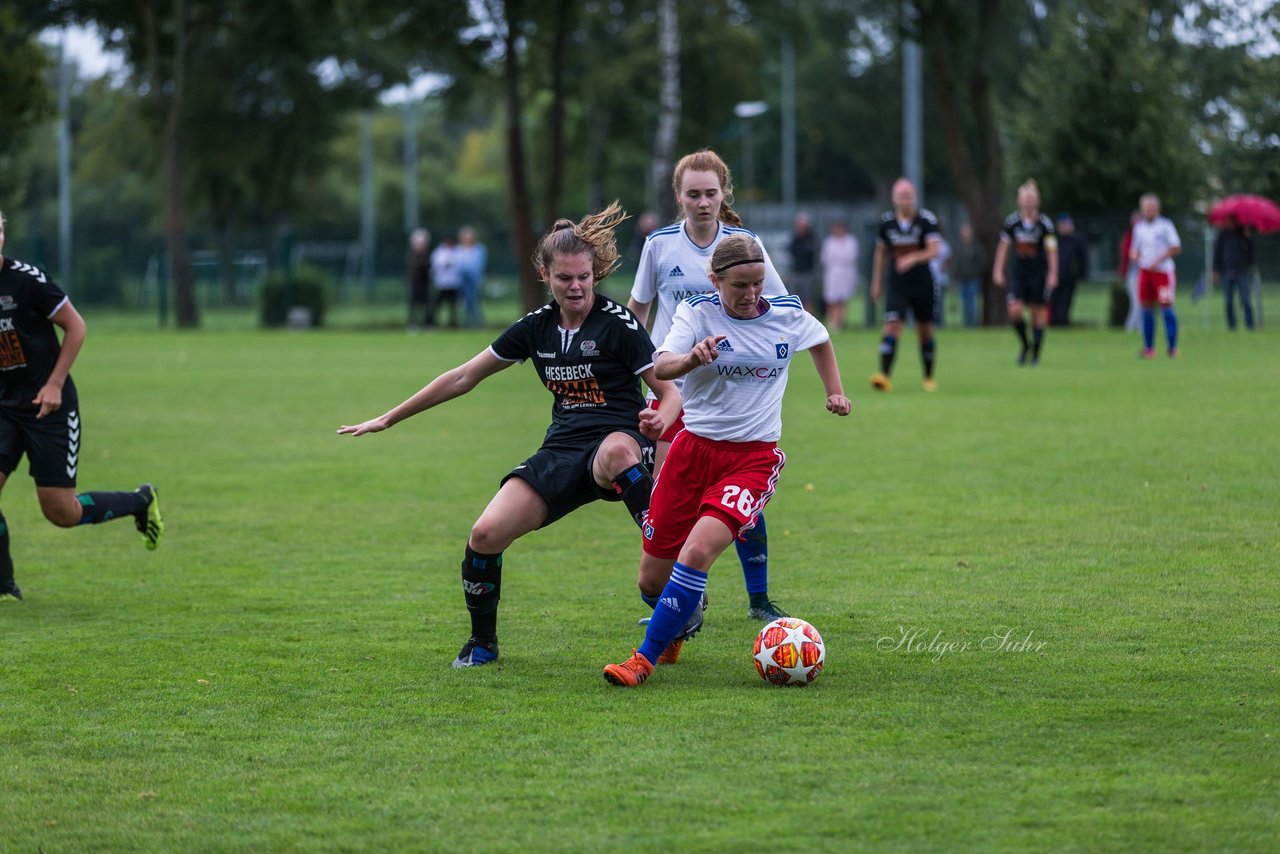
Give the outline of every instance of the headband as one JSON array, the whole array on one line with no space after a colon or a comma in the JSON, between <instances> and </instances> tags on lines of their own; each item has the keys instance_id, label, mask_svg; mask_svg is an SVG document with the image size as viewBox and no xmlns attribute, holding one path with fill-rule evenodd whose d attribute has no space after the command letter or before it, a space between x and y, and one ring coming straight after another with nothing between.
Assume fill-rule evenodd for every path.
<instances>
[{"instance_id":1,"label":"headband","mask_svg":"<svg viewBox=\"0 0 1280 854\"><path fill-rule=\"evenodd\" d=\"M748 258L735 261L729 263L713 269L712 271L718 275L731 268L745 264L758 263L763 263L765 259L761 258Z\"/></svg>"}]
</instances>

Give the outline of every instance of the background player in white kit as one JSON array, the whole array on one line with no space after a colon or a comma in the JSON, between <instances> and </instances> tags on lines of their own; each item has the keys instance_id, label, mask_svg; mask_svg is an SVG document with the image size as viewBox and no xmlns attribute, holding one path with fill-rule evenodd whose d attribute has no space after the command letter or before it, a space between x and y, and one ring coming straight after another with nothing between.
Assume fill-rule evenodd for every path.
<instances>
[{"instance_id":1,"label":"background player in white kit","mask_svg":"<svg viewBox=\"0 0 1280 854\"><path fill-rule=\"evenodd\" d=\"M1157 304L1161 306L1164 319L1167 342L1167 352L1170 358L1177 357L1178 321L1173 307L1176 289L1175 265L1173 259L1181 250L1180 239L1172 222L1161 215L1159 197L1149 192L1140 198L1140 218L1133 226L1130 254L1130 260L1139 267L1138 298L1141 308L1141 323L1144 345L1141 357L1154 359L1155 327L1155 308Z\"/></svg>"},{"instance_id":2,"label":"background player in white kit","mask_svg":"<svg viewBox=\"0 0 1280 854\"><path fill-rule=\"evenodd\" d=\"M647 326L655 299L657 304L652 327L652 340L659 346L670 329L676 306L691 296L714 292L706 272L713 253L723 239L737 234L754 241L764 265L764 296L786 296L787 290L757 236L745 229L733 207L733 180L727 164L713 151L704 149L682 157L673 171L672 189L683 215L680 221L651 233L645 241L632 291L627 307ZM749 598L748 617L769 621L788 615L769 599L767 531L763 518L736 545ZM678 419L658 441L653 475L658 476L671 442L685 425ZM642 591L642 596L652 608L656 603L656 597Z\"/></svg>"},{"instance_id":3,"label":"background player in white kit","mask_svg":"<svg viewBox=\"0 0 1280 854\"><path fill-rule=\"evenodd\" d=\"M733 235L723 240L713 253L710 279L717 293L692 298L678 306L671 330L657 352L655 375L668 380L683 376L685 429L674 439L663 473L656 481L646 524L639 575L642 588L665 582L643 643L627 662L605 666L604 677L613 684L629 688L642 684L698 606L712 562L738 537L753 526L774 491L786 457L776 444L781 432L781 411L790 362L796 352L809 349L826 393L826 408L837 415L848 415L852 406L844 393L829 333L792 295L766 300L762 295L766 266L758 243L747 235Z\"/></svg>"}]
</instances>

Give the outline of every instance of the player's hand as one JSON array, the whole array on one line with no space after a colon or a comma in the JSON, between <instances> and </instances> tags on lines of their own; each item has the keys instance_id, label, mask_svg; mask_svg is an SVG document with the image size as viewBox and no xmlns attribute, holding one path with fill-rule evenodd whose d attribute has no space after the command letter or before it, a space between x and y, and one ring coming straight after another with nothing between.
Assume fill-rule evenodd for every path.
<instances>
[{"instance_id":1,"label":"player's hand","mask_svg":"<svg viewBox=\"0 0 1280 854\"><path fill-rule=\"evenodd\" d=\"M1052 291L1057 288L1058 284L1058 279L1055 277L1048 277L1046 283L1046 287L1048 291Z\"/></svg>"},{"instance_id":2,"label":"player's hand","mask_svg":"<svg viewBox=\"0 0 1280 854\"><path fill-rule=\"evenodd\" d=\"M342 426L337 430L338 435L347 434L354 436L359 436L368 433L380 432L386 429L390 426L382 415L380 417L369 420L358 425Z\"/></svg>"},{"instance_id":3,"label":"player's hand","mask_svg":"<svg viewBox=\"0 0 1280 854\"><path fill-rule=\"evenodd\" d=\"M1003 271L997 271L993 273L993 284L997 287L1004 288L1006 285L1006 280Z\"/></svg>"},{"instance_id":4,"label":"player's hand","mask_svg":"<svg viewBox=\"0 0 1280 854\"><path fill-rule=\"evenodd\" d=\"M665 431L666 426L659 412L655 409L644 408L639 412L639 430L647 439L658 440Z\"/></svg>"},{"instance_id":5,"label":"player's hand","mask_svg":"<svg viewBox=\"0 0 1280 854\"><path fill-rule=\"evenodd\" d=\"M871 285L870 294L872 302L875 303L879 301L881 294L881 287L878 282Z\"/></svg>"},{"instance_id":6,"label":"player's hand","mask_svg":"<svg viewBox=\"0 0 1280 854\"><path fill-rule=\"evenodd\" d=\"M850 414L851 410L851 400L842 394L829 395L826 404L827 410L839 416L846 416Z\"/></svg>"},{"instance_id":7,"label":"player's hand","mask_svg":"<svg viewBox=\"0 0 1280 854\"><path fill-rule=\"evenodd\" d=\"M904 274L910 270L915 264L913 255L905 255L896 259L894 263L895 269L899 274Z\"/></svg>"},{"instance_id":8,"label":"player's hand","mask_svg":"<svg viewBox=\"0 0 1280 854\"><path fill-rule=\"evenodd\" d=\"M719 354L715 346L728 336L709 336L696 344L695 344L689 355L693 358L695 367L699 365L708 365L717 359Z\"/></svg>"},{"instance_id":9,"label":"player's hand","mask_svg":"<svg viewBox=\"0 0 1280 854\"><path fill-rule=\"evenodd\" d=\"M33 404L39 406L38 419L45 417L49 413L60 409L62 402L62 388L47 383L39 391L36 397L32 400Z\"/></svg>"}]
</instances>

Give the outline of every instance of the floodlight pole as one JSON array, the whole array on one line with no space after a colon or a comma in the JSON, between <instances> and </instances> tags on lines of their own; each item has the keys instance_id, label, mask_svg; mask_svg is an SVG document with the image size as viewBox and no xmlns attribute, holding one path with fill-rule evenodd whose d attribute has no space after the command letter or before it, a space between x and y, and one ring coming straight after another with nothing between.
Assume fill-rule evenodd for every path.
<instances>
[{"instance_id":1,"label":"floodlight pole","mask_svg":"<svg viewBox=\"0 0 1280 854\"><path fill-rule=\"evenodd\" d=\"M365 111L362 117L362 190L361 225L362 285L366 299L371 299L373 292L373 282L375 243L375 220L373 174L373 135L372 131L373 111L370 109Z\"/></svg>"},{"instance_id":2,"label":"floodlight pole","mask_svg":"<svg viewBox=\"0 0 1280 854\"><path fill-rule=\"evenodd\" d=\"M412 233L419 225L419 211L417 179L416 110L416 102L410 97L404 102L404 227L406 235Z\"/></svg>"},{"instance_id":3,"label":"floodlight pole","mask_svg":"<svg viewBox=\"0 0 1280 854\"><path fill-rule=\"evenodd\" d=\"M72 229L71 162L71 134L69 109L70 63L66 55L66 34L65 29L59 53L58 94L58 161L59 235L59 277L63 288L70 291L72 287L72 253L71 249Z\"/></svg>"},{"instance_id":4,"label":"floodlight pole","mask_svg":"<svg viewBox=\"0 0 1280 854\"><path fill-rule=\"evenodd\" d=\"M794 215L797 201L796 170L795 74L794 48L790 33L784 39L782 47L781 87L782 151L782 187L783 201L790 216Z\"/></svg>"},{"instance_id":5,"label":"floodlight pole","mask_svg":"<svg viewBox=\"0 0 1280 854\"><path fill-rule=\"evenodd\" d=\"M916 15L912 0L902 0L901 10L903 18L904 40L902 44L903 66L903 175L915 185L918 200L923 203L924 196L922 142L922 78L920 45L911 36L911 30L914 26Z\"/></svg>"}]
</instances>

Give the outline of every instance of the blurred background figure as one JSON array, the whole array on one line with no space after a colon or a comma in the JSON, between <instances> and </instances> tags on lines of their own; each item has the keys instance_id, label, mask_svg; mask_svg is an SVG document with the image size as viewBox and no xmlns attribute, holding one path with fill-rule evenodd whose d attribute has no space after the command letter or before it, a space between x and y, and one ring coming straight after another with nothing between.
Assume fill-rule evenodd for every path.
<instances>
[{"instance_id":1,"label":"blurred background figure","mask_svg":"<svg viewBox=\"0 0 1280 854\"><path fill-rule=\"evenodd\" d=\"M483 325L483 316L481 308L481 295L487 258L486 246L477 241L475 229L470 226L465 226L459 230L458 244L454 251L454 259L461 276L461 288L465 309L465 322L468 327L478 327Z\"/></svg>"},{"instance_id":2,"label":"blurred background figure","mask_svg":"<svg viewBox=\"0 0 1280 854\"><path fill-rule=\"evenodd\" d=\"M409 295L408 318L407 323L410 331L433 325L432 313L434 298L431 287L431 257L429 249L430 235L426 229L418 228L411 231L407 261L407 272Z\"/></svg>"},{"instance_id":3,"label":"blurred background figure","mask_svg":"<svg viewBox=\"0 0 1280 854\"><path fill-rule=\"evenodd\" d=\"M1124 326L1125 332L1136 332L1141 330L1141 311L1137 294L1139 270L1137 266L1131 262L1131 256L1133 228L1140 218L1140 213L1136 210L1131 213L1129 229L1125 233L1121 241L1121 257L1118 271L1121 278L1124 282L1129 299L1129 310Z\"/></svg>"},{"instance_id":4,"label":"blurred background figure","mask_svg":"<svg viewBox=\"0 0 1280 854\"><path fill-rule=\"evenodd\" d=\"M946 304L945 304L950 272L953 266L953 249L945 237L943 228L939 220L938 227L938 252L929 262L930 269L934 279L935 295L935 325L940 328L945 325Z\"/></svg>"},{"instance_id":5,"label":"blurred background figure","mask_svg":"<svg viewBox=\"0 0 1280 854\"><path fill-rule=\"evenodd\" d=\"M806 311L817 315L814 304L814 294L816 275L817 246L809 214L801 213L795 217L793 234L790 243L791 271L786 281L788 291L800 297Z\"/></svg>"},{"instance_id":6,"label":"blurred background figure","mask_svg":"<svg viewBox=\"0 0 1280 854\"><path fill-rule=\"evenodd\" d=\"M1050 299L1050 326L1065 327L1071 325L1070 316L1072 304L1077 283L1088 277L1088 247L1084 237L1076 233L1072 216L1064 214L1058 217L1057 223L1059 269L1058 286L1052 293Z\"/></svg>"},{"instance_id":7,"label":"blurred background figure","mask_svg":"<svg viewBox=\"0 0 1280 854\"><path fill-rule=\"evenodd\" d=\"M659 221L658 216L652 212L643 212L637 221L632 254L633 258L638 259L643 250L644 245L649 235L658 228Z\"/></svg>"},{"instance_id":8,"label":"blurred background figure","mask_svg":"<svg viewBox=\"0 0 1280 854\"><path fill-rule=\"evenodd\" d=\"M1214 243L1213 258L1213 282L1222 285L1225 303L1226 326L1233 331L1237 328L1234 294L1238 292L1244 317L1245 326L1249 331L1254 329L1254 315L1251 301L1250 280L1254 260L1254 248L1252 236L1249 230L1241 226L1233 216L1219 233Z\"/></svg>"},{"instance_id":9,"label":"blurred background figure","mask_svg":"<svg viewBox=\"0 0 1280 854\"><path fill-rule=\"evenodd\" d=\"M458 298L462 282L462 275L457 263L456 254L457 248L452 237L446 236L431 254L431 262L436 292L435 304L431 309L432 322L436 321L436 313L444 306L448 306L450 313L449 327L457 328L459 324ZM442 316L440 320L443 325Z\"/></svg>"},{"instance_id":10,"label":"blurred background figure","mask_svg":"<svg viewBox=\"0 0 1280 854\"><path fill-rule=\"evenodd\" d=\"M966 222L960 227L960 242L954 253L954 274L960 290L963 322L966 327L976 327L980 322L979 300L983 274L988 265L986 253L982 245L975 240L972 226Z\"/></svg>"},{"instance_id":11,"label":"blurred background figure","mask_svg":"<svg viewBox=\"0 0 1280 854\"><path fill-rule=\"evenodd\" d=\"M828 329L839 330L844 328L847 303L857 291L859 248L858 241L848 230L844 220L836 220L832 226L831 232L824 240L821 252L823 271L823 296L825 304L825 318Z\"/></svg>"}]
</instances>

